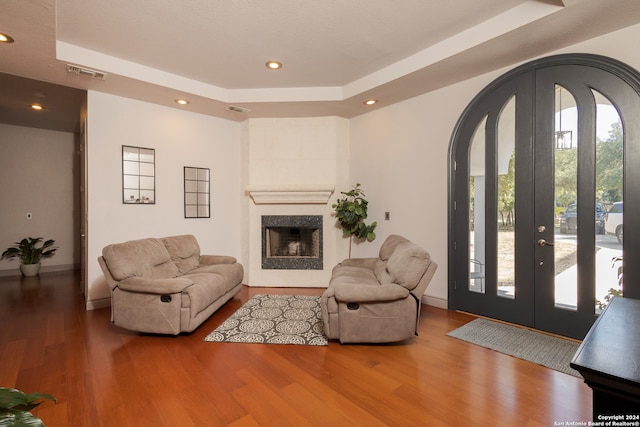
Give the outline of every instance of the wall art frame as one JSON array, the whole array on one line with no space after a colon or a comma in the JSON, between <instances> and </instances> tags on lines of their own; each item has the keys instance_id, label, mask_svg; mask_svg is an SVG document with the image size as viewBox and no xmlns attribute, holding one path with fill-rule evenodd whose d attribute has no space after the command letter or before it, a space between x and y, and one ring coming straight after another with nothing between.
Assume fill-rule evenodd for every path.
<instances>
[{"instance_id":1,"label":"wall art frame","mask_svg":"<svg viewBox=\"0 0 640 427\"><path fill-rule=\"evenodd\" d=\"M184 218L210 218L210 169L208 168L185 166L184 169Z\"/></svg>"},{"instance_id":2,"label":"wall art frame","mask_svg":"<svg viewBox=\"0 0 640 427\"><path fill-rule=\"evenodd\" d=\"M155 172L155 149L126 145L122 145L122 172L123 204L156 204Z\"/></svg>"}]
</instances>

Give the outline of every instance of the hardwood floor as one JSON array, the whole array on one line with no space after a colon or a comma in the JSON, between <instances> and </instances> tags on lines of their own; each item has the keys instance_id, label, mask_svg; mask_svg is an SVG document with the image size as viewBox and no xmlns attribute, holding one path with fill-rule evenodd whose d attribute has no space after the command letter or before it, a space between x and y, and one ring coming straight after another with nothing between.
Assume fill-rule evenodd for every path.
<instances>
[{"instance_id":1,"label":"hardwood floor","mask_svg":"<svg viewBox=\"0 0 640 427\"><path fill-rule=\"evenodd\" d=\"M254 294L267 293L320 295L322 289L271 289L246 287L192 334L174 337L141 335L111 325L109 308L85 312L76 273L47 273L35 278L0 277L0 386L16 387L26 392L47 392L57 397L58 403L45 402L34 411L49 427L68 426L344 426L553 426L561 422L591 420L591 392L583 380L445 336L474 317L423 305L419 336L402 345L341 345L333 341L326 347L202 342L203 338Z\"/></svg>"}]
</instances>

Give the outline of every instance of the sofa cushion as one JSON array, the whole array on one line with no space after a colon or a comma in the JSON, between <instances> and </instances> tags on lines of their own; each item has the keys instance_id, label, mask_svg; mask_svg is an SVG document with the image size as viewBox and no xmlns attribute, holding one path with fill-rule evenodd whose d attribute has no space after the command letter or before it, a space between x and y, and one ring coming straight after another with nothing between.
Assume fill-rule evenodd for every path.
<instances>
[{"instance_id":1,"label":"sofa cushion","mask_svg":"<svg viewBox=\"0 0 640 427\"><path fill-rule=\"evenodd\" d=\"M182 277L192 280L194 283L183 291L183 297L182 307L190 307L192 317L203 310L223 295L228 291L226 284L226 278L218 274L212 273L203 273L199 274L190 274Z\"/></svg>"},{"instance_id":2,"label":"sofa cushion","mask_svg":"<svg viewBox=\"0 0 640 427\"><path fill-rule=\"evenodd\" d=\"M341 266L338 268L334 268L330 282L330 287L340 284L348 284L371 285L380 285L372 270L363 268L346 266Z\"/></svg>"},{"instance_id":3,"label":"sofa cushion","mask_svg":"<svg viewBox=\"0 0 640 427\"><path fill-rule=\"evenodd\" d=\"M376 263L374 270L374 274L378 281L382 284L387 284L393 282L392 278L386 269L387 262L379 259Z\"/></svg>"},{"instance_id":4,"label":"sofa cushion","mask_svg":"<svg viewBox=\"0 0 640 427\"><path fill-rule=\"evenodd\" d=\"M355 279L376 280L374 273L371 269L359 267L339 265L332 270L332 278L344 277L345 278Z\"/></svg>"},{"instance_id":5,"label":"sofa cushion","mask_svg":"<svg viewBox=\"0 0 640 427\"><path fill-rule=\"evenodd\" d=\"M364 278L368 278L373 277L373 273L370 269L359 267L338 265L333 269L332 273L332 277L343 277Z\"/></svg>"},{"instance_id":6,"label":"sofa cushion","mask_svg":"<svg viewBox=\"0 0 640 427\"><path fill-rule=\"evenodd\" d=\"M114 280L119 281L132 277L140 277L156 279L173 278L179 276L179 271L171 259L169 254L163 243L159 239L151 238L146 239L135 240L106 246L102 251L105 261Z\"/></svg>"},{"instance_id":7,"label":"sofa cushion","mask_svg":"<svg viewBox=\"0 0 640 427\"><path fill-rule=\"evenodd\" d=\"M397 235L391 235L386 238L381 247L379 251L379 256L380 260L385 261L389 260L389 259L395 250L398 245L404 242L408 242L407 238Z\"/></svg>"},{"instance_id":8,"label":"sofa cushion","mask_svg":"<svg viewBox=\"0 0 640 427\"><path fill-rule=\"evenodd\" d=\"M387 262L386 270L391 277L393 282L411 290L415 288L427 269L431 261L429 254L417 245L408 241L399 244L396 249Z\"/></svg>"},{"instance_id":9,"label":"sofa cushion","mask_svg":"<svg viewBox=\"0 0 640 427\"><path fill-rule=\"evenodd\" d=\"M379 257L374 267L374 273L378 281L382 284L392 283L393 280L387 271L386 266L389 259L391 257L398 245L404 242L408 242L407 238L397 235L390 235L384 241L379 251Z\"/></svg>"},{"instance_id":10,"label":"sofa cushion","mask_svg":"<svg viewBox=\"0 0 640 427\"><path fill-rule=\"evenodd\" d=\"M189 278L193 275L208 274L214 274L222 276L225 280L223 286L225 292L227 292L234 288L237 284L242 282L244 274L243 267L238 262L233 264L229 264L207 265L201 266L193 270L183 277Z\"/></svg>"},{"instance_id":11,"label":"sofa cushion","mask_svg":"<svg viewBox=\"0 0 640 427\"><path fill-rule=\"evenodd\" d=\"M200 264L200 247L194 235L181 235L162 238L164 244L173 261L181 274L185 274L197 268Z\"/></svg>"}]
</instances>

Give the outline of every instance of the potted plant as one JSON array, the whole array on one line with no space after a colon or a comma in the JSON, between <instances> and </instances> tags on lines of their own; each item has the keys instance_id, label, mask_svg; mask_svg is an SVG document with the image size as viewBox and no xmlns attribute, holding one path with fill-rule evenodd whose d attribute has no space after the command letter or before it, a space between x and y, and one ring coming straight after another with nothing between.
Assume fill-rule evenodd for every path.
<instances>
[{"instance_id":1,"label":"potted plant","mask_svg":"<svg viewBox=\"0 0 640 427\"><path fill-rule=\"evenodd\" d=\"M38 399L49 399L56 403L56 398L48 394L40 393L25 394L21 391L16 389L0 387L0 426L15 426L13 427L39 426L46 427L42 420L30 413L29 411L41 404L43 401L37 402Z\"/></svg>"},{"instance_id":2,"label":"potted plant","mask_svg":"<svg viewBox=\"0 0 640 427\"><path fill-rule=\"evenodd\" d=\"M369 226L363 221L367 218L368 202L365 198L365 194L359 182L349 191L340 193L345 197L338 199L336 203L331 206L335 211L335 215L339 222L343 230L343 237L350 237L349 246L349 257L351 257L351 249L353 237L369 241L373 241L376 237L375 230L378 222L372 222Z\"/></svg>"},{"instance_id":3,"label":"potted plant","mask_svg":"<svg viewBox=\"0 0 640 427\"><path fill-rule=\"evenodd\" d=\"M29 237L23 239L19 242L15 242L13 246L4 251L0 259L5 259L20 258L21 262L21 271L26 276L34 276L38 274L41 260L53 256L57 248L53 246L55 241L51 239L45 241L40 246L36 246L43 241L42 237L33 238Z\"/></svg>"}]
</instances>

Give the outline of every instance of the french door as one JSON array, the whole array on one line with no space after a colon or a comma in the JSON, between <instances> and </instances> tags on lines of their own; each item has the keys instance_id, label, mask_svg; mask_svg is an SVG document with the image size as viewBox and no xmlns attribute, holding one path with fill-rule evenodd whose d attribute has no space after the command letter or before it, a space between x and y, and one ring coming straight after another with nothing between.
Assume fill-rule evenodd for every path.
<instances>
[{"instance_id":1,"label":"french door","mask_svg":"<svg viewBox=\"0 0 640 427\"><path fill-rule=\"evenodd\" d=\"M639 213L640 198L630 191L640 168L639 143L640 96L632 78L636 73L614 62L611 71L605 58L586 55L563 55L525 65L497 80L477 96L460 119L452 140L450 247L450 307L571 337L583 338L613 289L619 287L617 265L611 260L629 258L629 254L637 253L636 242L629 242L629 232L638 233L630 212ZM606 230L606 210L623 201L627 220L624 224L627 240L622 241ZM639 292L629 284L629 274L637 278L636 267L625 268L625 296L640 296Z\"/></svg>"}]
</instances>

